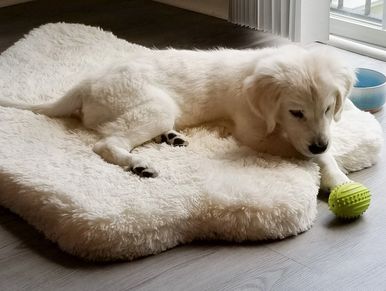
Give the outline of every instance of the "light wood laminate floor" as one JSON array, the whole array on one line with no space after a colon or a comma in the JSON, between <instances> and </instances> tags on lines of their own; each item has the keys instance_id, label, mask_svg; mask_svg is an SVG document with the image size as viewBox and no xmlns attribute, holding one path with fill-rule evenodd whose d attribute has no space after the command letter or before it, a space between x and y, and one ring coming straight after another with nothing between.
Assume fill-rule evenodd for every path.
<instances>
[{"instance_id":1,"label":"light wood laminate floor","mask_svg":"<svg viewBox=\"0 0 386 291\"><path fill-rule=\"evenodd\" d=\"M198 290L386 290L386 210L385 181L386 161L384 153L376 166L350 175L351 178L368 186L373 194L371 207L364 217L351 223L340 223L329 211L324 197L320 197L318 204L318 216L312 229L296 237L274 242L237 244L220 242L199 242L174 248L161 254L134 261L106 264L95 264L87 263L60 251L57 246L45 240L43 236L17 216L0 206L0 290ZM125 1L89 0L85 1L38 1L0 9L0 51L5 50L32 28L44 23L60 21L77 22L99 26L114 33L120 37L143 45L161 47L172 46L182 48L210 48L221 46L237 48L258 47L280 44L287 42L266 34L233 25L222 20L147 1ZM339 54L353 65L374 68L386 73L386 63L338 50ZM381 111L375 115L386 131L385 112Z\"/></svg>"}]
</instances>

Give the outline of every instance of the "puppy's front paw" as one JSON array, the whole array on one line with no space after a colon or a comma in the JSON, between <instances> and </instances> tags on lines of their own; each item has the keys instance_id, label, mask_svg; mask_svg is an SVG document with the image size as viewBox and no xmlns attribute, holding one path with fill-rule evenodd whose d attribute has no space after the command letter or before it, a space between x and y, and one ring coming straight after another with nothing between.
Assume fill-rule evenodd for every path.
<instances>
[{"instance_id":1,"label":"puppy's front paw","mask_svg":"<svg viewBox=\"0 0 386 291\"><path fill-rule=\"evenodd\" d=\"M350 181L350 180L346 175L341 172L337 172L327 173L326 172L322 174L321 179L321 183L320 187L322 190L330 192L333 189L337 186L346 183Z\"/></svg>"},{"instance_id":2,"label":"puppy's front paw","mask_svg":"<svg viewBox=\"0 0 386 291\"><path fill-rule=\"evenodd\" d=\"M164 133L156 138L155 139L156 142L159 143L165 142L166 143L173 146L188 146L189 143L183 135L173 130L171 130L169 131Z\"/></svg>"}]
</instances>

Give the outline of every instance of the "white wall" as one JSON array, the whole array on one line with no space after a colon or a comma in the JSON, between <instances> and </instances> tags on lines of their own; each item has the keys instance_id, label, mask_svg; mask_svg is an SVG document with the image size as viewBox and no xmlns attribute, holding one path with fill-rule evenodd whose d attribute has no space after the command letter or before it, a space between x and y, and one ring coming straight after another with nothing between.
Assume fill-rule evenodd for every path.
<instances>
[{"instance_id":1,"label":"white wall","mask_svg":"<svg viewBox=\"0 0 386 291\"><path fill-rule=\"evenodd\" d=\"M190 10L201 13L224 19L228 19L229 0L155 0L155 1Z\"/></svg>"}]
</instances>

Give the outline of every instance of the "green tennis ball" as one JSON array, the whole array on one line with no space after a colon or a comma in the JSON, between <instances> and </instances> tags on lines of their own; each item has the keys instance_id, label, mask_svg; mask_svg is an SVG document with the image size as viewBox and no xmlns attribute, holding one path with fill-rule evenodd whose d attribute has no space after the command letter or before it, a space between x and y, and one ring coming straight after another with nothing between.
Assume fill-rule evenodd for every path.
<instances>
[{"instance_id":1,"label":"green tennis ball","mask_svg":"<svg viewBox=\"0 0 386 291\"><path fill-rule=\"evenodd\" d=\"M366 187L359 183L353 182L349 182L344 184L336 186L331 192L328 200L328 204L330 209L337 217L347 219L353 219L358 217L365 212L368 208L370 204L371 196L370 191Z\"/></svg>"}]
</instances>

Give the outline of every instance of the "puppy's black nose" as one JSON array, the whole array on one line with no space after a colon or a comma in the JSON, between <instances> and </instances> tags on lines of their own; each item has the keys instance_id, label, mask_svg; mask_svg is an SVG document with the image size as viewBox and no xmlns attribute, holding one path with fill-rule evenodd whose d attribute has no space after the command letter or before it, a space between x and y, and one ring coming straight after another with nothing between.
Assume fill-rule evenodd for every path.
<instances>
[{"instance_id":1,"label":"puppy's black nose","mask_svg":"<svg viewBox=\"0 0 386 291\"><path fill-rule=\"evenodd\" d=\"M308 148L311 153L314 154L320 154L326 151L327 147L328 147L328 143L322 142L317 142L317 143L310 144Z\"/></svg>"}]
</instances>

